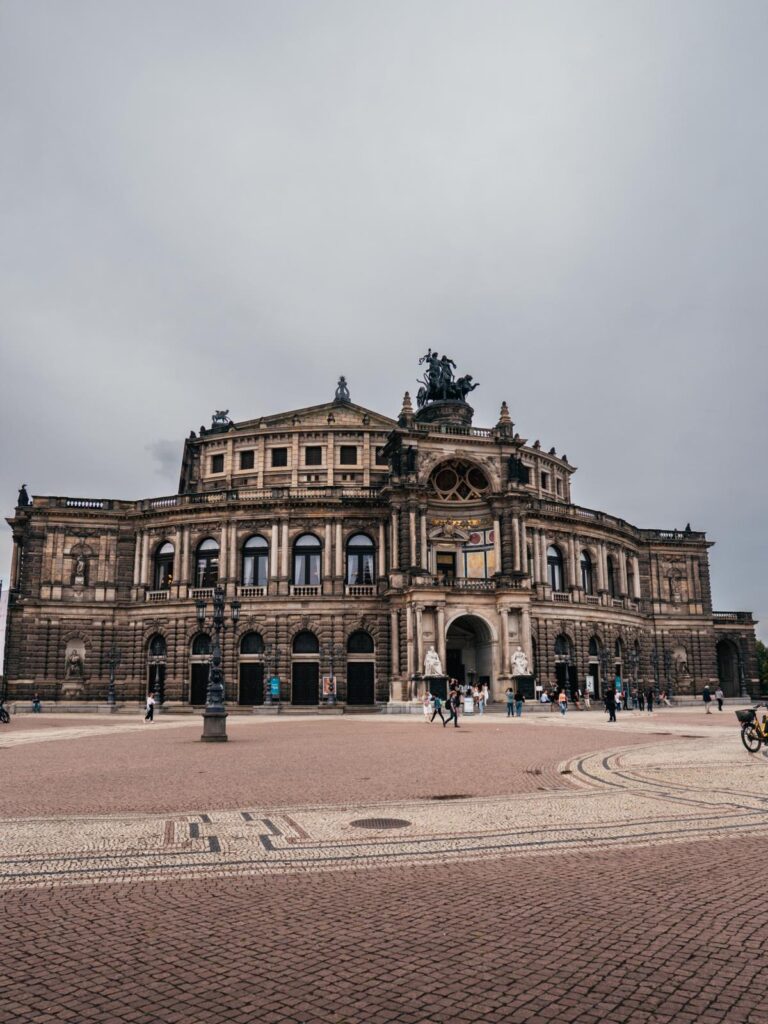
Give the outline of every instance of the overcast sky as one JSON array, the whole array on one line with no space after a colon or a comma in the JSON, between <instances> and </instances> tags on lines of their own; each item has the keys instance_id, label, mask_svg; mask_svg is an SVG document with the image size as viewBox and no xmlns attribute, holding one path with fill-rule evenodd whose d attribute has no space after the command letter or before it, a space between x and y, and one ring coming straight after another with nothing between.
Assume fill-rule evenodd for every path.
<instances>
[{"instance_id":1,"label":"overcast sky","mask_svg":"<svg viewBox=\"0 0 768 1024\"><path fill-rule=\"evenodd\" d=\"M755 611L768 638L766 498L768 155L768 4L746 0L593 0L275 1L0 0L0 339L2 346L0 496L9 515L23 480L34 494L136 498L175 492L183 437L223 407L237 420L329 400L339 372L348 375L353 401L396 416L405 388L415 392L419 355L436 347L482 384L472 397L478 426L494 423L504 398L522 435L568 455L577 466L573 500L648 527L705 529L713 541L712 572L716 608ZM0 543L0 574L8 578L10 530Z\"/></svg>"}]
</instances>

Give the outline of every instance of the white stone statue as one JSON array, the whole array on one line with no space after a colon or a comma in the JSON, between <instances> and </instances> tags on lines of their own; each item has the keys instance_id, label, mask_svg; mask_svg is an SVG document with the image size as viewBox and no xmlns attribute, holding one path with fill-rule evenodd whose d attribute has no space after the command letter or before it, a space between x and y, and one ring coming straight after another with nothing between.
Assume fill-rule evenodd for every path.
<instances>
[{"instance_id":1,"label":"white stone statue","mask_svg":"<svg viewBox=\"0 0 768 1024\"><path fill-rule=\"evenodd\" d=\"M431 645L426 652L424 668L424 675L429 677L438 676L442 676L443 672L439 656L435 648Z\"/></svg>"},{"instance_id":2,"label":"white stone statue","mask_svg":"<svg viewBox=\"0 0 768 1024\"><path fill-rule=\"evenodd\" d=\"M512 666L512 673L513 677L518 676L527 676L529 672L528 660L522 648L518 645L511 658Z\"/></svg>"}]
</instances>

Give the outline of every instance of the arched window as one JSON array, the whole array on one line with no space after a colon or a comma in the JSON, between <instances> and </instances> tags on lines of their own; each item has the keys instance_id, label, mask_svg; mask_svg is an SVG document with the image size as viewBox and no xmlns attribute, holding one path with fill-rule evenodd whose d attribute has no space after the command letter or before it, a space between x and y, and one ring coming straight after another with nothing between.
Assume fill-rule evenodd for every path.
<instances>
[{"instance_id":1,"label":"arched window","mask_svg":"<svg viewBox=\"0 0 768 1024\"><path fill-rule=\"evenodd\" d=\"M558 547L551 545L547 550L548 582L553 591L564 591L563 558L562 553Z\"/></svg>"},{"instance_id":2,"label":"arched window","mask_svg":"<svg viewBox=\"0 0 768 1024\"><path fill-rule=\"evenodd\" d=\"M361 534L355 534L347 541L347 584L352 585L372 585L375 579L374 570L375 549L373 543L367 535Z\"/></svg>"},{"instance_id":3,"label":"arched window","mask_svg":"<svg viewBox=\"0 0 768 1024\"><path fill-rule=\"evenodd\" d=\"M473 500L484 497L490 489L490 484L482 470L473 464L460 460L449 460L439 465L434 471L431 478L431 485L438 498L443 501L457 502Z\"/></svg>"},{"instance_id":4,"label":"arched window","mask_svg":"<svg viewBox=\"0 0 768 1024\"><path fill-rule=\"evenodd\" d=\"M298 585L319 585L321 581L321 544L317 537L311 534L303 534L297 538L294 544L293 569L293 584Z\"/></svg>"},{"instance_id":5,"label":"arched window","mask_svg":"<svg viewBox=\"0 0 768 1024\"><path fill-rule=\"evenodd\" d=\"M623 656L623 644L621 639L617 638L615 642L615 648L614 646L616 660L621 660Z\"/></svg>"},{"instance_id":6,"label":"arched window","mask_svg":"<svg viewBox=\"0 0 768 1024\"><path fill-rule=\"evenodd\" d=\"M245 543L243 548L241 582L245 586L266 586L268 578L268 542L262 537L257 535L249 538Z\"/></svg>"},{"instance_id":7,"label":"arched window","mask_svg":"<svg viewBox=\"0 0 768 1024\"><path fill-rule=\"evenodd\" d=\"M609 594L612 598L618 597L618 585L615 561L612 555L608 555L606 560L607 564L607 573L608 577L607 581Z\"/></svg>"},{"instance_id":8,"label":"arched window","mask_svg":"<svg viewBox=\"0 0 768 1024\"><path fill-rule=\"evenodd\" d=\"M634 563L632 557L628 557L626 564L627 586L627 591L630 598L635 598L635 582Z\"/></svg>"},{"instance_id":9,"label":"arched window","mask_svg":"<svg viewBox=\"0 0 768 1024\"><path fill-rule=\"evenodd\" d=\"M374 641L370 634L364 630L358 630L350 634L347 643L347 650L349 654L366 654L374 652Z\"/></svg>"},{"instance_id":10,"label":"arched window","mask_svg":"<svg viewBox=\"0 0 768 1024\"><path fill-rule=\"evenodd\" d=\"M196 553L195 576L195 586L199 588L215 587L218 581L219 559L219 544L211 538L203 540L198 546Z\"/></svg>"},{"instance_id":11,"label":"arched window","mask_svg":"<svg viewBox=\"0 0 768 1024\"><path fill-rule=\"evenodd\" d=\"M156 590L165 590L169 589L173 581L174 571L174 545L168 541L159 546L155 554L154 575L153 588Z\"/></svg>"},{"instance_id":12,"label":"arched window","mask_svg":"<svg viewBox=\"0 0 768 1024\"><path fill-rule=\"evenodd\" d=\"M264 642L261 634L255 631L247 632L241 639L240 646L240 653L246 655L256 655L263 654L264 650Z\"/></svg>"},{"instance_id":13,"label":"arched window","mask_svg":"<svg viewBox=\"0 0 768 1024\"><path fill-rule=\"evenodd\" d=\"M600 650L600 643L597 637L593 636L589 639L588 651L590 658L598 658Z\"/></svg>"},{"instance_id":14,"label":"arched window","mask_svg":"<svg viewBox=\"0 0 768 1024\"><path fill-rule=\"evenodd\" d=\"M581 585L585 594L591 595L594 593L593 572L592 559L587 551L582 551L580 560L581 574Z\"/></svg>"},{"instance_id":15,"label":"arched window","mask_svg":"<svg viewBox=\"0 0 768 1024\"><path fill-rule=\"evenodd\" d=\"M569 637L565 634L560 633L555 639L554 646L554 653L559 658L571 660L573 651L572 643Z\"/></svg>"},{"instance_id":16,"label":"arched window","mask_svg":"<svg viewBox=\"0 0 768 1024\"><path fill-rule=\"evenodd\" d=\"M148 653L151 658L166 658L167 646L165 638L161 634L156 634L151 637L148 646Z\"/></svg>"},{"instance_id":17,"label":"arched window","mask_svg":"<svg viewBox=\"0 0 768 1024\"><path fill-rule=\"evenodd\" d=\"M293 644L293 654L315 654L319 652L319 644L317 636L311 631L305 630L300 632L294 637Z\"/></svg>"},{"instance_id":18,"label":"arched window","mask_svg":"<svg viewBox=\"0 0 768 1024\"><path fill-rule=\"evenodd\" d=\"M192 642L192 655L210 655L211 651L211 639L209 635L205 633L198 633L194 638Z\"/></svg>"}]
</instances>

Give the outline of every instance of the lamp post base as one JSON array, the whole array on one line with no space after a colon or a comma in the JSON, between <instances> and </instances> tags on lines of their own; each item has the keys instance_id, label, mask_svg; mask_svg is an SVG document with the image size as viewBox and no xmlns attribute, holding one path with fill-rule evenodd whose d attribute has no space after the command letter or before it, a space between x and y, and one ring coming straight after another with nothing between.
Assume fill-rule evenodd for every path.
<instances>
[{"instance_id":1,"label":"lamp post base","mask_svg":"<svg viewBox=\"0 0 768 1024\"><path fill-rule=\"evenodd\" d=\"M201 736L201 742L226 742L228 738L226 731L226 727L227 711L212 711L206 710L203 715L203 732Z\"/></svg>"}]
</instances>

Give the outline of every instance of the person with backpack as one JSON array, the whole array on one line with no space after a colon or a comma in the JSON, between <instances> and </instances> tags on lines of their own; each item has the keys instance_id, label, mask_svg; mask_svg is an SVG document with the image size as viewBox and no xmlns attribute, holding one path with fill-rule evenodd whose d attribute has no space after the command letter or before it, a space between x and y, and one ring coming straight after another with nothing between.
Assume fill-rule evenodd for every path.
<instances>
[{"instance_id":1,"label":"person with backpack","mask_svg":"<svg viewBox=\"0 0 768 1024\"><path fill-rule=\"evenodd\" d=\"M461 699L457 690L454 686L449 692L446 704L449 712L449 718L443 721L444 727L452 721L455 727L458 727L458 712L459 704Z\"/></svg>"},{"instance_id":2,"label":"person with backpack","mask_svg":"<svg viewBox=\"0 0 768 1024\"><path fill-rule=\"evenodd\" d=\"M525 698L521 690L519 688L514 695L516 717L520 718L522 715L522 711L523 705Z\"/></svg>"},{"instance_id":3,"label":"person with backpack","mask_svg":"<svg viewBox=\"0 0 768 1024\"><path fill-rule=\"evenodd\" d=\"M438 696L434 695L432 698L433 702L433 710L430 722L434 722L435 716L439 716L444 725L446 725L442 710L442 699Z\"/></svg>"},{"instance_id":4,"label":"person with backpack","mask_svg":"<svg viewBox=\"0 0 768 1024\"><path fill-rule=\"evenodd\" d=\"M616 722L616 692L611 686L605 691L604 700L605 708L609 715L609 722Z\"/></svg>"},{"instance_id":5,"label":"person with backpack","mask_svg":"<svg viewBox=\"0 0 768 1024\"><path fill-rule=\"evenodd\" d=\"M706 713L711 715L711 708L710 706L712 699L711 693L708 685L705 685L702 692L702 698L705 705Z\"/></svg>"}]
</instances>

